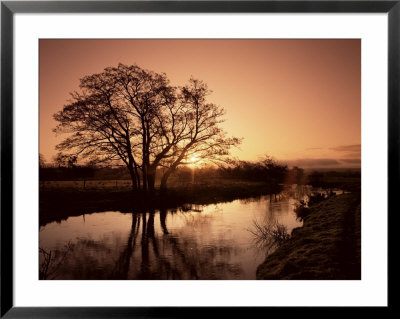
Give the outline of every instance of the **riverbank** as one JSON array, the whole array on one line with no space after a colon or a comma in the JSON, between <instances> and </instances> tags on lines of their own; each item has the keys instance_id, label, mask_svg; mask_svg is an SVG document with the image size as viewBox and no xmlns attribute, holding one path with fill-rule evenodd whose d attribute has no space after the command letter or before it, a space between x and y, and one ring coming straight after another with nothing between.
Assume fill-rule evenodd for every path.
<instances>
[{"instance_id":1,"label":"riverbank","mask_svg":"<svg viewBox=\"0 0 400 319\"><path fill-rule=\"evenodd\" d=\"M189 184L185 187L175 187L163 192L156 190L150 194L138 191L134 192L127 190L86 190L70 188L41 190L39 196L39 218L40 226L53 221L60 221L72 216L76 216L96 212L106 211L139 212L160 209L160 208L169 209L185 206L185 204L202 205L231 201L237 199L262 196L273 192L270 186L264 183L252 182L229 181L227 182L222 182L195 184Z\"/></svg>"},{"instance_id":2,"label":"riverbank","mask_svg":"<svg viewBox=\"0 0 400 319\"><path fill-rule=\"evenodd\" d=\"M330 279L361 279L361 207L360 192L335 196L316 204L310 208L310 213L305 219L302 227L293 230L291 238L270 255L266 259L257 269L257 279L317 279L321 280Z\"/></svg>"}]
</instances>

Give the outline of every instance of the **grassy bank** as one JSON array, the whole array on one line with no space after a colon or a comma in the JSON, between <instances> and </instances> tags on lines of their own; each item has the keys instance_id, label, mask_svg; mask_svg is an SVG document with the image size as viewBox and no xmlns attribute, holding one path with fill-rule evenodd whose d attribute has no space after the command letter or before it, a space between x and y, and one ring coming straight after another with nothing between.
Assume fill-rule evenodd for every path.
<instances>
[{"instance_id":1,"label":"grassy bank","mask_svg":"<svg viewBox=\"0 0 400 319\"><path fill-rule=\"evenodd\" d=\"M270 186L264 183L231 181L225 182L220 182L222 181L204 184L189 184L184 187L173 187L165 192L161 192L157 190L151 194L147 194L139 191L135 192L125 189L118 190L104 189L91 189L83 190L80 188L51 188L40 191L39 198L39 207L40 225L44 225L49 222L56 221L60 221L71 216L77 216L88 213L113 210L117 211L128 212L158 209L176 208L185 204L207 204L230 201L237 199L260 196L271 193Z\"/></svg>"},{"instance_id":2,"label":"grassy bank","mask_svg":"<svg viewBox=\"0 0 400 319\"><path fill-rule=\"evenodd\" d=\"M270 255L266 259L257 269L257 279L264 279L361 279L361 212L360 193L353 193L333 197L311 207L310 215L304 221L303 227L294 230L290 239Z\"/></svg>"}]
</instances>

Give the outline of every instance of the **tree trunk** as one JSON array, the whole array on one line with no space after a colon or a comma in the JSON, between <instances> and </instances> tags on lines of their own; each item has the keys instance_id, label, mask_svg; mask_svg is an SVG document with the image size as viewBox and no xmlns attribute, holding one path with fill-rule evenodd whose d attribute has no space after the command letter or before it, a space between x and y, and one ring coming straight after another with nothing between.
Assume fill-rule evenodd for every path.
<instances>
[{"instance_id":1,"label":"tree trunk","mask_svg":"<svg viewBox=\"0 0 400 319\"><path fill-rule=\"evenodd\" d=\"M148 179L148 175L147 166L144 162L143 164L143 170L142 168L143 174L143 179L142 177L143 183L143 190L146 191L148 190L148 185L147 183Z\"/></svg>"},{"instance_id":2,"label":"tree trunk","mask_svg":"<svg viewBox=\"0 0 400 319\"><path fill-rule=\"evenodd\" d=\"M161 190L166 190L167 186L167 181L172 172L179 166L182 160L186 154L186 152L193 144L194 143L190 142L181 153L178 158L169 168L164 174L162 177L160 187Z\"/></svg>"},{"instance_id":3,"label":"tree trunk","mask_svg":"<svg viewBox=\"0 0 400 319\"><path fill-rule=\"evenodd\" d=\"M136 177L137 190L140 190L141 188L141 183L140 176L137 165L135 163L134 169L134 173Z\"/></svg>"},{"instance_id":4,"label":"tree trunk","mask_svg":"<svg viewBox=\"0 0 400 319\"><path fill-rule=\"evenodd\" d=\"M150 191L154 191L155 187L155 171L154 173L152 172L148 172L148 190Z\"/></svg>"},{"instance_id":5,"label":"tree trunk","mask_svg":"<svg viewBox=\"0 0 400 319\"><path fill-rule=\"evenodd\" d=\"M148 190L150 191L154 191L155 187L156 171L156 167L150 165L147 171L147 178Z\"/></svg>"},{"instance_id":6,"label":"tree trunk","mask_svg":"<svg viewBox=\"0 0 400 319\"><path fill-rule=\"evenodd\" d=\"M137 190L137 179L134 169L130 167L129 170L131 178L132 184L132 190L135 191Z\"/></svg>"},{"instance_id":7,"label":"tree trunk","mask_svg":"<svg viewBox=\"0 0 400 319\"><path fill-rule=\"evenodd\" d=\"M142 130L143 128L142 137L142 167L143 179L142 177L143 185L143 189L145 192L148 191L148 179L149 159L149 153L147 136L147 132L146 127L144 121L144 119L142 119Z\"/></svg>"},{"instance_id":8,"label":"tree trunk","mask_svg":"<svg viewBox=\"0 0 400 319\"><path fill-rule=\"evenodd\" d=\"M168 169L170 170L167 170L164 174L161 179L160 189L162 190L166 190L167 188L167 183L168 179L172 172L172 170Z\"/></svg>"}]
</instances>

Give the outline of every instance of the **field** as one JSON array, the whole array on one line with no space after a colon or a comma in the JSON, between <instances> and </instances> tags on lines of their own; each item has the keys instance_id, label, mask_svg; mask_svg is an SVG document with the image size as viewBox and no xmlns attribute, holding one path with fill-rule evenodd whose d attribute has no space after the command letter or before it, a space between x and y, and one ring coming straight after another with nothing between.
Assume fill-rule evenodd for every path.
<instances>
[{"instance_id":1,"label":"field","mask_svg":"<svg viewBox=\"0 0 400 319\"><path fill-rule=\"evenodd\" d=\"M131 181L126 179L119 179L115 180L105 179L99 179L97 180L70 180L48 181L40 181L40 191L47 191L65 190L86 191L105 190L114 191L127 191L131 190ZM183 181L176 178L171 178L168 184L169 189L183 189L195 187L219 187L224 188L234 186L245 186L264 185L264 183L258 182L252 182L228 179L211 178L207 179L202 178L193 182ZM158 189L161 180L157 179L155 185Z\"/></svg>"},{"instance_id":2,"label":"field","mask_svg":"<svg viewBox=\"0 0 400 319\"><path fill-rule=\"evenodd\" d=\"M131 188L131 181L129 180L76 180L74 181L40 181L40 189L43 190L71 189L80 190L123 190L127 190Z\"/></svg>"}]
</instances>

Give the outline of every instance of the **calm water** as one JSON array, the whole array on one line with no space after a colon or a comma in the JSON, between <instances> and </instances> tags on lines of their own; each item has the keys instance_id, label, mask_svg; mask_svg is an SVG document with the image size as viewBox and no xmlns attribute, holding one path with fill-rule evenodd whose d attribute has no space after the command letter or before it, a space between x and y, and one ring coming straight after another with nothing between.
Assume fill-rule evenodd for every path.
<instances>
[{"instance_id":1,"label":"calm water","mask_svg":"<svg viewBox=\"0 0 400 319\"><path fill-rule=\"evenodd\" d=\"M261 224L276 221L286 226L289 234L293 228L301 226L301 222L297 221L293 210L296 200L303 198L308 189L293 188L276 198L267 196L256 199L238 200L228 203L186 207L176 210L160 210L144 213L123 213L114 211L88 214L77 217L71 217L60 223L52 222L40 228L40 264L44 275L43 279L255 279L257 266L265 260L267 250L257 247L254 236L248 229L254 229L254 220Z\"/></svg>"}]
</instances>

